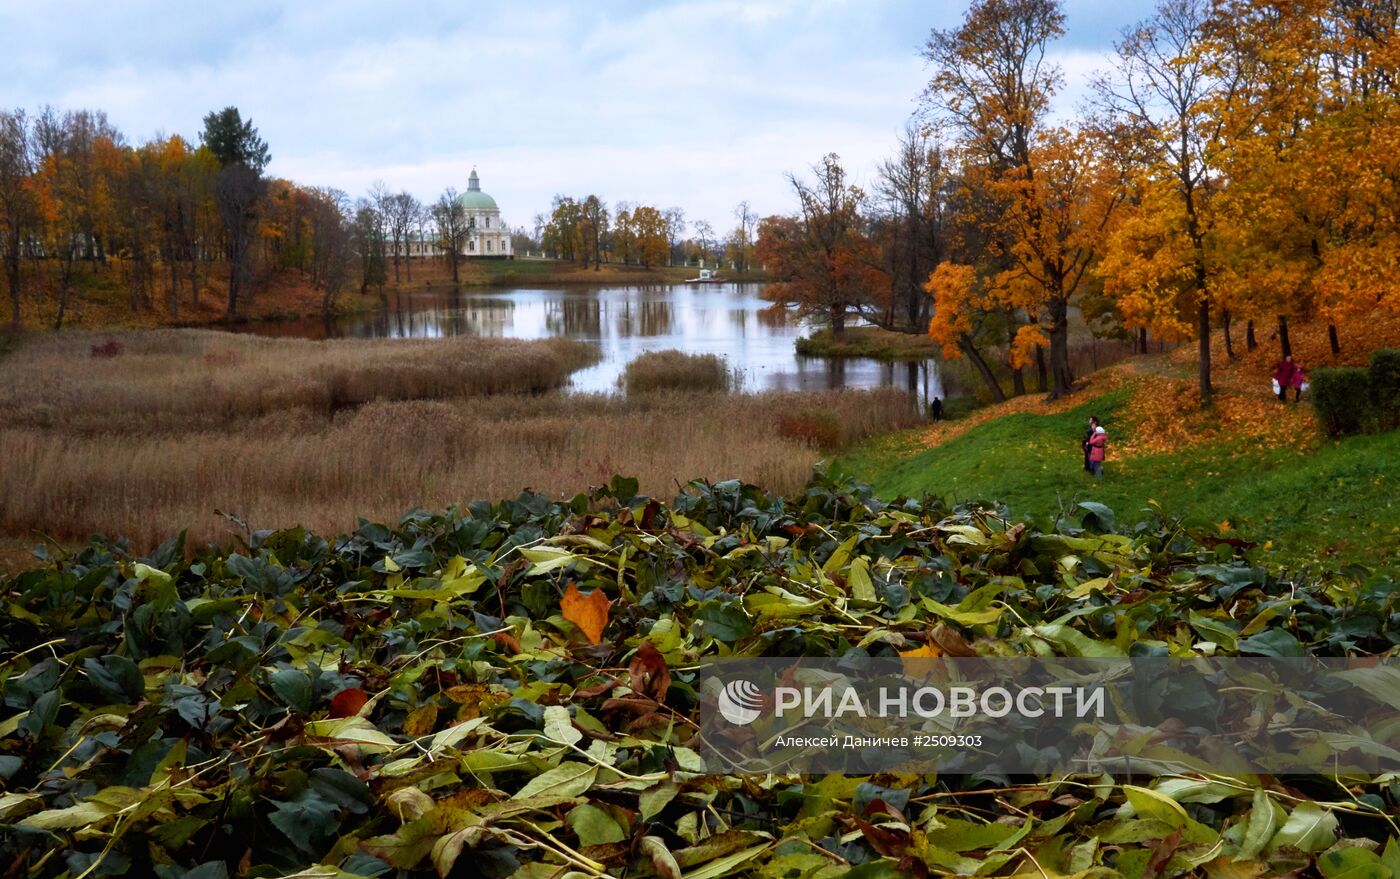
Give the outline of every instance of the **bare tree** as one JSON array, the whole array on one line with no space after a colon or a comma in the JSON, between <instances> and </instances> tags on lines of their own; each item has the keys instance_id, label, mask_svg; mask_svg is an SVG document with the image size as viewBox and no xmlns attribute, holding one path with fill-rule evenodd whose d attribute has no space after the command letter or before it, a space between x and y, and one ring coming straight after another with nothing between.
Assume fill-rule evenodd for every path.
<instances>
[{"instance_id":1,"label":"bare tree","mask_svg":"<svg viewBox=\"0 0 1400 879\"><path fill-rule=\"evenodd\" d=\"M668 265L674 265L682 244L686 228L685 212L679 207L671 207L663 210L662 215L665 223L666 233L669 243Z\"/></svg>"},{"instance_id":2,"label":"bare tree","mask_svg":"<svg viewBox=\"0 0 1400 879\"><path fill-rule=\"evenodd\" d=\"M400 279L400 259L408 260L410 235L417 222L417 218L422 209L422 204L406 190L396 194L386 196L383 207L388 222L392 251L392 257L396 285ZM407 280L411 282L411 264L405 266Z\"/></svg>"},{"instance_id":3,"label":"bare tree","mask_svg":"<svg viewBox=\"0 0 1400 879\"><path fill-rule=\"evenodd\" d=\"M757 215L752 211L748 200L743 200L734 208L734 216L738 224L734 235L735 267L736 271L743 272L748 266L748 255L752 248L754 231L758 220Z\"/></svg>"},{"instance_id":4,"label":"bare tree","mask_svg":"<svg viewBox=\"0 0 1400 879\"><path fill-rule=\"evenodd\" d=\"M385 300L384 285L387 280L387 272L384 233L384 222L372 198L362 198L356 202L351 234L352 247L359 259L361 273L360 292L365 295L372 285L378 289L381 301Z\"/></svg>"},{"instance_id":5,"label":"bare tree","mask_svg":"<svg viewBox=\"0 0 1400 879\"><path fill-rule=\"evenodd\" d=\"M474 218L469 218L465 209L459 201L457 191L449 186L431 209L437 231L438 243L443 250L452 274L453 283L459 282L459 268L463 258L462 252L468 239L474 231Z\"/></svg>"},{"instance_id":6,"label":"bare tree","mask_svg":"<svg viewBox=\"0 0 1400 879\"><path fill-rule=\"evenodd\" d=\"M932 299L923 290L929 275L946 256L945 233L948 191L951 176L942 146L928 130L910 123L900 135L894 157L881 162L876 190L883 201L892 235L888 250L895 295L903 305L908 329L914 332L927 332Z\"/></svg>"},{"instance_id":7,"label":"bare tree","mask_svg":"<svg viewBox=\"0 0 1400 879\"><path fill-rule=\"evenodd\" d=\"M216 182L216 201L224 230L230 269L227 303L227 317L236 317L240 302L246 298L246 304L252 302L251 279L253 248L257 223L257 208L264 189L264 182L258 172L241 162L222 167Z\"/></svg>"},{"instance_id":8,"label":"bare tree","mask_svg":"<svg viewBox=\"0 0 1400 879\"><path fill-rule=\"evenodd\" d=\"M711 243L716 238L713 228L707 221L701 220L693 224L695 237L698 244L698 250L702 267L710 259L711 251Z\"/></svg>"}]
</instances>

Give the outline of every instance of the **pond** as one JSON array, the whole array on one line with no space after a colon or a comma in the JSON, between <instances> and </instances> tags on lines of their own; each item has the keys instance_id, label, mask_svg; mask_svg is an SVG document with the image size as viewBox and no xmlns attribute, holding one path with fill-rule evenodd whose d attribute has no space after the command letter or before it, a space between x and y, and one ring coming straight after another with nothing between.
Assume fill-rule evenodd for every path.
<instances>
[{"instance_id":1,"label":"pond","mask_svg":"<svg viewBox=\"0 0 1400 879\"><path fill-rule=\"evenodd\" d=\"M587 287L583 288L443 289L390 294L388 308L331 319L253 325L250 330L264 334L372 338L426 338L456 335L529 339L561 337L599 344L602 361L573 375L569 389L578 392L616 392L626 364L643 352L666 349L721 356L742 375L745 391L901 387L925 401L945 395L936 360L890 363L872 359L804 357L795 353L794 340L813 331L811 326L761 298L762 284L675 285Z\"/></svg>"}]
</instances>

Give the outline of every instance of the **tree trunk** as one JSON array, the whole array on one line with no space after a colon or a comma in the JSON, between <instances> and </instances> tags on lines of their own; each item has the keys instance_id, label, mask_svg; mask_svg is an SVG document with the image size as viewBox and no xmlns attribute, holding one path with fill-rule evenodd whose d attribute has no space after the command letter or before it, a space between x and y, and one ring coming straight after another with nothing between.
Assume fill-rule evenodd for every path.
<instances>
[{"instance_id":1,"label":"tree trunk","mask_svg":"<svg viewBox=\"0 0 1400 879\"><path fill-rule=\"evenodd\" d=\"M1199 355L1199 386L1202 402L1206 402L1212 394L1211 373L1210 330L1210 308L1208 297L1203 293L1198 315ZM1199 279L1204 284L1204 278Z\"/></svg>"},{"instance_id":2,"label":"tree trunk","mask_svg":"<svg viewBox=\"0 0 1400 879\"><path fill-rule=\"evenodd\" d=\"M13 331L18 332L21 324L20 279L20 256L17 245L17 241L6 242L14 248L6 257L8 282L12 311L10 324Z\"/></svg>"},{"instance_id":3,"label":"tree trunk","mask_svg":"<svg viewBox=\"0 0 1400 879\"><path fill-rule=\"evenodd\" d=\"M1012 369L1013 395L1018 396L1026 395L1026 388L1023 368L1018 366Z\"/></svg>"},{"instance_id":4,"label":"tree trunk","mask_svg":"<svg viewBox=\"0 0 1400 879\"><path fill-rule=\"evenodd\" d=\"M167 309L172 320L178 319L178 292L179 286L178 265L176 259L170 258L170 287L167 297Z\"/></svg>"},{"instance_id":5,"label":"tree trunk","mask_svg":"<svg viewBox=\"0 0 1400 879\"><path fill-rule=\"evenodd\" d=\"M1227 355L1230 359L1234 359L1236 355L1233 348L1233 344L1231 332L1231 314L1229 310L1225 309L1222 314L1222 325Z\"/></svg>"},{"instance_id":6,"label":"tree trunk","mask_svg":"<svg viewBox=\"0 0 1400 879\"><path fill-rule=\"evenodd\" d=\"M59 306L54 325L54 331L61 330L65 318L71 285L69 276L72 268L65 270L65 275L60 283L60 289Z\"/></svg>"},{"instance_id":7,"label":"tree trunk","mask_svg":"<svg viewBox=\"0 0 1400 879\"><path fill-rule=\"evenodd\" d=\"M1341 351L1337 330L1335 323L1329 323L1328 328L1329 342L1332 355L1340 355Z\"/></svg>"},{"instance_id":8,"label":"tree trunk","mask_svg":"<svg viewBox=\"0 0 1400 879\"><path fill-rule=\"evenodd\" d=\"M1149 347L1148 332L1146 327L1139 328L1135 340L1135 352L1144 355L1149 353Z\"/></svg>"},{"instance_id":9,"label":"tree trunk","mask_svg":"<svg viewBox=\"0 0 1400 879\"><path fill-rule=\"evenodd\" d=\"M1036 359L1038 382L1038 391L1042 393L1048 392L1048 381L1046 360L1044 348L1041 344L1036 344Z\"/></svg>"},{"instance_id":10,"label":"tree trunk","mask_svg":"<svg viewBox=\"0 0 1400 879\"><path fill-rule=\"evenodd\" d=\"M231 257L227 298L226 318L230 320L236 316L240 283L238 260Z\"/></svg>"},{"instance_id":11,"label":"tree trunk","mask_svg":"<svg viewBox=\"0 0 1400 879\"><path fill-rule=\"evenodd\" d=\"M1286 316L1280 315L1278 318L1278 333L1281 349L1281 356L1286 358L1292 356L1291 342L1288 323Z\"/></svg>"},{"instance_id":12,"label":"tree trunk","mask_svg":"<svg viewBox=\"0 0 1400 879\"><path fill-rule=\"evenodd\" d=\"M1050 367L1052 379L1050 399L1058 399L1073 392L1073 376L1069 361L1067 302L1064 298L1051 298L1048 304L1051 322L1050 333L1051 348L1050 357Z\"/></svg>"},{"instance_id":13,"label":"tree trunk","mask_svg":"<svg viewBox=\"0 0 1400 879\"><path fill-rule=\"evenodd\" d=\"M1198 317L1197 321L1199 370L1199 387L1202 403L1206 403L1211 396L1210 299L1207 278L1204 236L1196 210L1194 191L1188 182L1185 191L1185 208L1187 216L1188 233L1193 249L1193 277L1195 291L1199 297Z\"/></svg>"},{"instance_id":14,"label":"tree trunk","mask_svg":"<svg viewBox=\"0 0 1400 879\"><path fill-rule=\"evenodd\" d=\"M963 353L971 360L991 392L996 402L1002 402L1006 400L1005 394L990 367L977 349L970 336L965 333L959 337L958 344Z\"/></svg>"},{"instance_id":15,"label":"tree trunk","mask_svg":"<svg viewBox=\"0 0 1400 879\"><path fill-rule=\"evenodd\" d=\"M829 307L833 339L843 337L845 330L845 308L844 304L835 304Z\"/></svg>"},{"instance_id":16,"label":"tree trunk","mask_svg":"<svg viewBox=\"0 0 1400 879\"><path fill-rule=\"evenodd\" d=\"M1254 320L1251 319L1247 321L1246 336L1246 340L1247 350L1251 352L1258 348L1255 332Z\"/></svg>"}]
</instances>

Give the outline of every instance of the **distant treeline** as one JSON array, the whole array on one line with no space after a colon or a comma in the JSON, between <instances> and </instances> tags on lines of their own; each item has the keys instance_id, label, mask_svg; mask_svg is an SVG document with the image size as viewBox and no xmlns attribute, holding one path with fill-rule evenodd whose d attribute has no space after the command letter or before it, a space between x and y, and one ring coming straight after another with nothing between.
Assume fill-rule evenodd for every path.
<instances>
[{"instance_id":1,"label":"distant treeline","mask_svg":"<svg viewBox=\"0 0 1400 879\"><path fill-rule=\"evenodd\" d=\"M331 310L343 289L383 292L389 281L413 280L410 241L433 245L418 249L444 261L456 281L472 221L451 187L430 205L379 182L358 199L334 188L308 186L264 174L271 153L255 127L232 106L205 116L197 144L177 135L161 136L133 146L100 110L59 111L48 106L36 113L0 110L0 253L12 327L19 328L26 304L50 296L55 327L62 327L74 294L77 269L87 264L93 272L118 262L132 315L160 310L169 321L179 320L182 306L199 309L215 276L225 290L223 306L229 318L245 313L273 271L299 269ZM696 241L683 241L684 212L617 203L614 215L594 195L578 203L559 197L552 219L538 218L533 235L523 227L512 230L513 252L534 251L585 263L603 260L648 266L693 260L710 263L726 253L740 270L748 265L755 217L741 204L739 231L727 246L716 240L707 223L696 223Z\"/></svg>"}]
</instances>

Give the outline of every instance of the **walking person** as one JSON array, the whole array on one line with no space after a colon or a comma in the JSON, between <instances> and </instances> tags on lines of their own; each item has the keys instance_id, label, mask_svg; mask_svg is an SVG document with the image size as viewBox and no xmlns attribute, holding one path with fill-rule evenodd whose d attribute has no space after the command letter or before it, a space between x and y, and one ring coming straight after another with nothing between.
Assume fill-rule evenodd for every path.
<instances>
[{"instance_id":1,"label":"walking person","mask_svg":"<svg viewBox=\"0 0 1400 879\"><path fill-rule=\"evenodd\" d=\"M1288 355L1276 365L1273 377L1275 391L1280 401L1286 402L1288 390L1292 387L1298 367L1294 364L1292 356Z\"/></svg>"},{"instance_id":2,"label":"walking person","mask_svg":"<svg viewBox=\"0 0 1400 879\"><path fill-rule=\"evenodd\" d=\"M1308 388L1307 372L1301 367L1295 367L1291 385L1295 393L1294 400L1295 404L1300 402L1302 392Z\"/></svg>"},{"instance_id":3,"label":"walking person","mask_svg":"<svg viewBox=\"0 0 1400 879\"><path fill-rule=\"evenodd\" d=\"M940 397L935 396L930 406L930 413L933 420L940 421L943 419L944 410L943 403Z\"/></svg>"},{"instance_id":4,"label":"walking person","mask_svg":"<svg viewBox=\"0 0 1400 879\"><path fill-rule=\"evenodd\" d=\"M1091 449L1091 441L1098 426L1098 422L1096 416L1090 416L1087 431L1081 443L1083 454L1083 469L1087 472L1093 472L1090 459Z\"/></svg>"},{"instance_id":5,"label":"walking person","mask_svg":"<svg viewBox=\"0 0 1400 879\"><path fill-rule=\"evenodd\" d=\"M1101 479L1103 474L1103 464L1106 452L1106 433L1105 428L1097 424L1097 418L1093 419L1095 424L1094 431L1089 440L1089 453L1090 471L1095 478Z\"/></svg>"}]
</instances>

